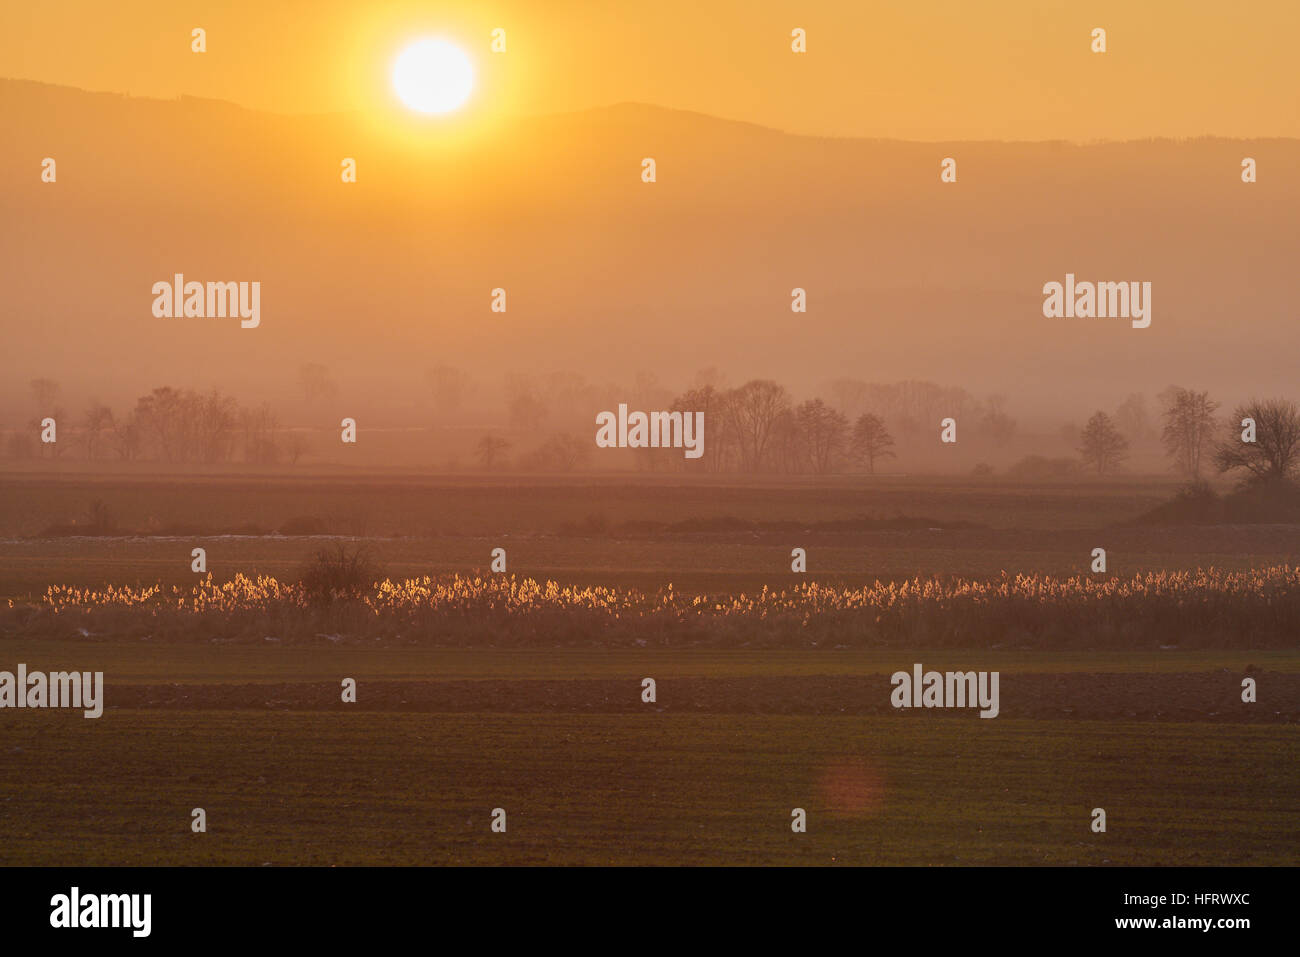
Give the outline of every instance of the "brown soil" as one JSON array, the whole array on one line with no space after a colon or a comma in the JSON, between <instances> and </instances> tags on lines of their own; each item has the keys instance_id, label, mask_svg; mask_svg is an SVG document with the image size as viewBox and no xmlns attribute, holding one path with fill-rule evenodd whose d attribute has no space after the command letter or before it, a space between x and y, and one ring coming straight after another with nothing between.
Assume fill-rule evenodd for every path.
<instances>
[{"instance_id":1,"label":"brown soil","mask_svg":"<svg viewBox=\"0 0 1300 957\"><path fill-rule=\"evenodd\" d=\"M641 679L391 681L358 679L358 702L344 705L339 683L107 685L106 708L202 710L247 709L309 711L344 709L438 713L637 713L646 711L731 714L891 714L889 675L854 677L673 678L658 681L656 703L641 703ZM1259 703L1241 702L1241 676L1223 673L1166 674L1001 674L999 718L1080 719L1293 723L1300 721L1300 674L1257 673ZM978 709L914 708L897 710L900 719L922 716L976 719Z\"/></svg>"}]
</instances>

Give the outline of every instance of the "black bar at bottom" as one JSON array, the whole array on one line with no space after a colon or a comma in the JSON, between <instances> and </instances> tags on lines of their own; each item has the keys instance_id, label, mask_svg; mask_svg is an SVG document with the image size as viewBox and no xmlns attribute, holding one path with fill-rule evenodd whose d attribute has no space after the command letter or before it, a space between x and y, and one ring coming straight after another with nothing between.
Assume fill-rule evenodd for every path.
<instances>
[{"instance_id":1,"label":"black bar at bottom","mask_svg":"<svg viewBox=\"0 0 1300 957\"><path fill-rule=\"evenodd\" d=\"M424 941L500 943L511 936L536 945L587 938L676 948L686 934L725 935L733 944L748 938L771 945L781 938L802 939L806 947L834 932L867 943L890 929L927 946L948 940L969 945L1133 938L1136 943L1206 941L1225 946L1274 938L1294 925L1294 870L1277 868L989 868L981 869L859 868L537 868L12 868L1 871L0 919L6 942L35 937L55 944L61 937L80 945L119 939L129 945L276 941L334 947L350 941L371 943L414 934ZM85 928L86 922L120 925Z\"/></svg>"}]
</instances>

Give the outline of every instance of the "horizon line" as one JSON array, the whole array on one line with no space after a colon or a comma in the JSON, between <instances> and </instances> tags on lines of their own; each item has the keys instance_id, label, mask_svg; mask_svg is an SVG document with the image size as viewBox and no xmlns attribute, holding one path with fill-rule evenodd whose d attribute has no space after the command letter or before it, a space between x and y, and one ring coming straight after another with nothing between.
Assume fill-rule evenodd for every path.
<instances>
[{"instance_id":1,"label":"horizon line","mask_svg":"<svg viewBox=\"0 0 1300 957\"><path fill-rule=\"evenodd\" d=\"M1176 143L1202 140L1232 142L1300 142L1300 137L1270 135L1245 137L1211 133L1120 138L1101 137L1088 139L1034 138L1001 139L997 138L915 139L887 136L828 134L795 132L747 120L721 116L692 109L638 101L623 100L605 104L562 110L508 114L512 119L541 120L633 108L692 116L716 123L749 127L757 131L801 139L855 142L933 145L950 143L1036 145L1063 144L1080 147L1140 143ZM2 76L0 84L26 84L93 96L106 96L168 104L192 102L216 105L267 116L301 119L327 119L333 117L357 117L365 115L365 111L358 109L288 112L244 105L230 100L184 93L169 97L112 90L99 90L31 78Z\"/></svg>"}]
</instances>

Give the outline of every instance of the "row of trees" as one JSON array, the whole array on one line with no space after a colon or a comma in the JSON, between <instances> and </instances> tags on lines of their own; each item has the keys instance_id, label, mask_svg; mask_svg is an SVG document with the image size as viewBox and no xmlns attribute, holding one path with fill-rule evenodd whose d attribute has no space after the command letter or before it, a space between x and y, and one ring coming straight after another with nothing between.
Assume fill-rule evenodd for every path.
<instances>
[{"instance_id":1,"label":"row of trees","mask_svg":"<svg viewBox=\"0 0 1300 957\"><path fill-rule=\"evenodd\" d=\"M639 372L632 381L618 386L593 383L577 372L557 372L538 375L513 374L506 377L499 390L504 407L503 421L512 431L539 433L557 430L586 429L595 409L608 409L618 402L643 410L677 408L686 396L711 396L719 400L709 406L720 415L731 401L747 405L761 420L796 406L785 387L767 380L755 380L733 388L722 373L712 368L698 372L684 394L665 388L653 373ZM959 417L970 434L1001 445L1016 434L1016 422L1005 412L1006 396L995 395L981 401L963 389L914 380L891 383L873 383L839 378L821 388L822 404L842 414L850 425L869 413L888 423L902 443L932 437L935 423L944 416ZM459 369L440 365L427 371L426 378L435 420L448 423L461 420L468 398L484 391Z\"/></svg>"},{"instance_id":2,"label":"row of trees","mask_svg":"<svg viewBox=\"0 0 1300 957\"><path fill-rule=\"evenodd\" d=\"M79 447L88 459L153 460L169 463L213 464L236 461L260 464L294 463L302 456L307 444L300 433L284 431L271 406L242 407L234 398L214 390L208 393L161 387L138 399L135 406L121 415L102 402L92 402L79 419L71 418L58 402L58 388L49 380L39 379L30 384L38 408L46 411L33 417L27 431L10 436L8 450L10 457L23 458L39 455L60 456L70 447ZM45 417L54 418L61 432L60 441L45 443L36 441Z\"/></svg>"},{"instance_id":3,"label":"row of trees","mask_svg":"<svg viewBox=\"0 0 1300 957\"><path fill-rule=\"evenodd\" d=\"M1007 444L1017 433L1017 422L1005 412L1007 397L998 393L980 400L961 387L945 386L922 380L909 380L887 383L875 383L842 378L831 381L824 388L834 407L855 421L862 415L870 413L889 423L903 441L927 441L933 437L938 422L945 417L952 417L963 423L963 431L995 447Z\"/></svg>"},{"instance_id":4,"label":"row of trees","mask_svg":"<svg viewBox=\"0 0 1300 957\"><path fill-rule=\"evenodd\" d=\"M714 395L681 398L683 404L699 397L713 405L711 409L678 407L682 411L705 411L704 455L699 460L686 460L677 449L639 449L638 463L644 467L692 468L718 472L729 466L759 472L766 463L784 472L827 474L850 462L874 473L876 462L895 457L894 441L880 417L864 413L850 429L847 418L817 398L780 412L769 421L769 409L752 394L745 394L753 403L724 404ZM594 447L590 438L567 433L556 433L516 460L516 466L526 470L571 471L589 463ZM504 463L513 443L496 434L487 434L476 444L475 457L481 468L492 469Z\"/></svg>"},{"instance_id":5,"label":"row of trees","mask_svg":"<svg viewBox=\"0 0 1300 957\"><path fill-rule=\"evenodd\" d=\"M1008 441L1017 430L999 395L979 401L964 390L916 381L878 384L842 379L827 384L832 404L817 396L796 404L784 385L758 378L731 389L714 370L705 370L689 390L674 397L648 375L639 375L631 391L592 386L576 373L558 373L539 378L512 375L506 384L506 414L515 432L550 435L513 458L517 469L569 472L589 465L595 453L589 430L592 409L609 407L611 391L635 408L705 413L704 456L687 460L675 449L644 449L635 451L638 467L647 469L825 474L848 470L874 472L879 463L898 456L895 427L905 443L936 442L941 419L958 419L964 437L993 445ZM284 429L269 404L246 408L224 393L160 387L140 398L122 415L103 403L93 401L79 419L70 419L61 405L58 385L47 378L30 382L36 413L27 429L9 436L9 457L61 454L72 445L91 458L213 464L237 461L259 464L297 463L308 447L303 432ZM1207 392L1173 386L1161 393L1158 428L1140 394L1130 396L1111 414L1098 410L1082 428L1061 433L1080 454L1077 460L1041 459L1064 474L1080 466L1103 476L1120 470L1134 445L1160 441L1174 469L1195 481L1211 463L1219 473L1241 472L1259 479L1290 478L1300 466L1300 413L1294 403L1281 399L1247 402L1222 419L1219 404ZM429 372L429 383L443 411L457 408L473 386L460 371L443 366ZM338 390L326 369L309 365L300 369L303 392L317 402L335 398ZM508 439L488 433L473 451L480 467L493 468L504 464L513 445ZM38 443L40 421L48 416L59 421L60 443ZM546 432L553 410L563 410L573 429ZM1252 441L1242 441L1243 420L1254 422Z\"/></svg>"},{"instance_id":6,"label":"row of trees","mask_svg":"<svg viewBox=\"0 0 1300 957\"><path fill-rule=\"evenodd\" d=\"M895 456L895 442L882 417L872 412L861 413L853 423L846 414L816 397L795 405L784 387L771 380L753 380L737 388L721 391L710 385L688 391L674 399L670 408L686 412L703 411L705 424L704 456L684 465L706 471L778 472L826 474L851 466L865 468L873 473L878 462Z\"/></svg>"},{"instance_id":7,"label":"row of trees","mask_svg":"<svg viewBox=\"0 0 1300 957\"><path fill-rule=\"evenodd\" d=\"M1226 420L1217 416L1221 404L1211 399L1208 392L1173 386L1160 395L1163 401L1161 441L1174 469L1192 480L1199 480L1209 459L1219 473L1237 472L1254 481L1290 480L1300 471L1300 407L1286 399L1252 400L1236 407ZM1128 457L1129 442L1113 418L1100 410L1091 417L1080 434L1079 452L1084 465L1102 475L1115 472Z\"/></svg>"}]
</instances>

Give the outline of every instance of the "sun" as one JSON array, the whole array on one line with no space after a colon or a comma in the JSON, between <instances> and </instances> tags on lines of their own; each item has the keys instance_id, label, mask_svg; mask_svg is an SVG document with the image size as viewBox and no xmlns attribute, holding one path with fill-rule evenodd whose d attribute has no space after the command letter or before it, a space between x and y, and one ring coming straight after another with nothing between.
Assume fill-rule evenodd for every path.
<instances>
[{"instance_id":1,"label":"sun","mask_svg":"<svg viewBox=\"0 0 1300 957\"><path fill-rule=\"evenodd\" d=\"M449 112L462 106L470 96L474 85L474 72L472 63L463 51L448 41L434 38L419 40L406 47L395 60L392 75L393 87L400 100L411 109L425 114L440 114Z\"/></svg>"}]
</instances>

